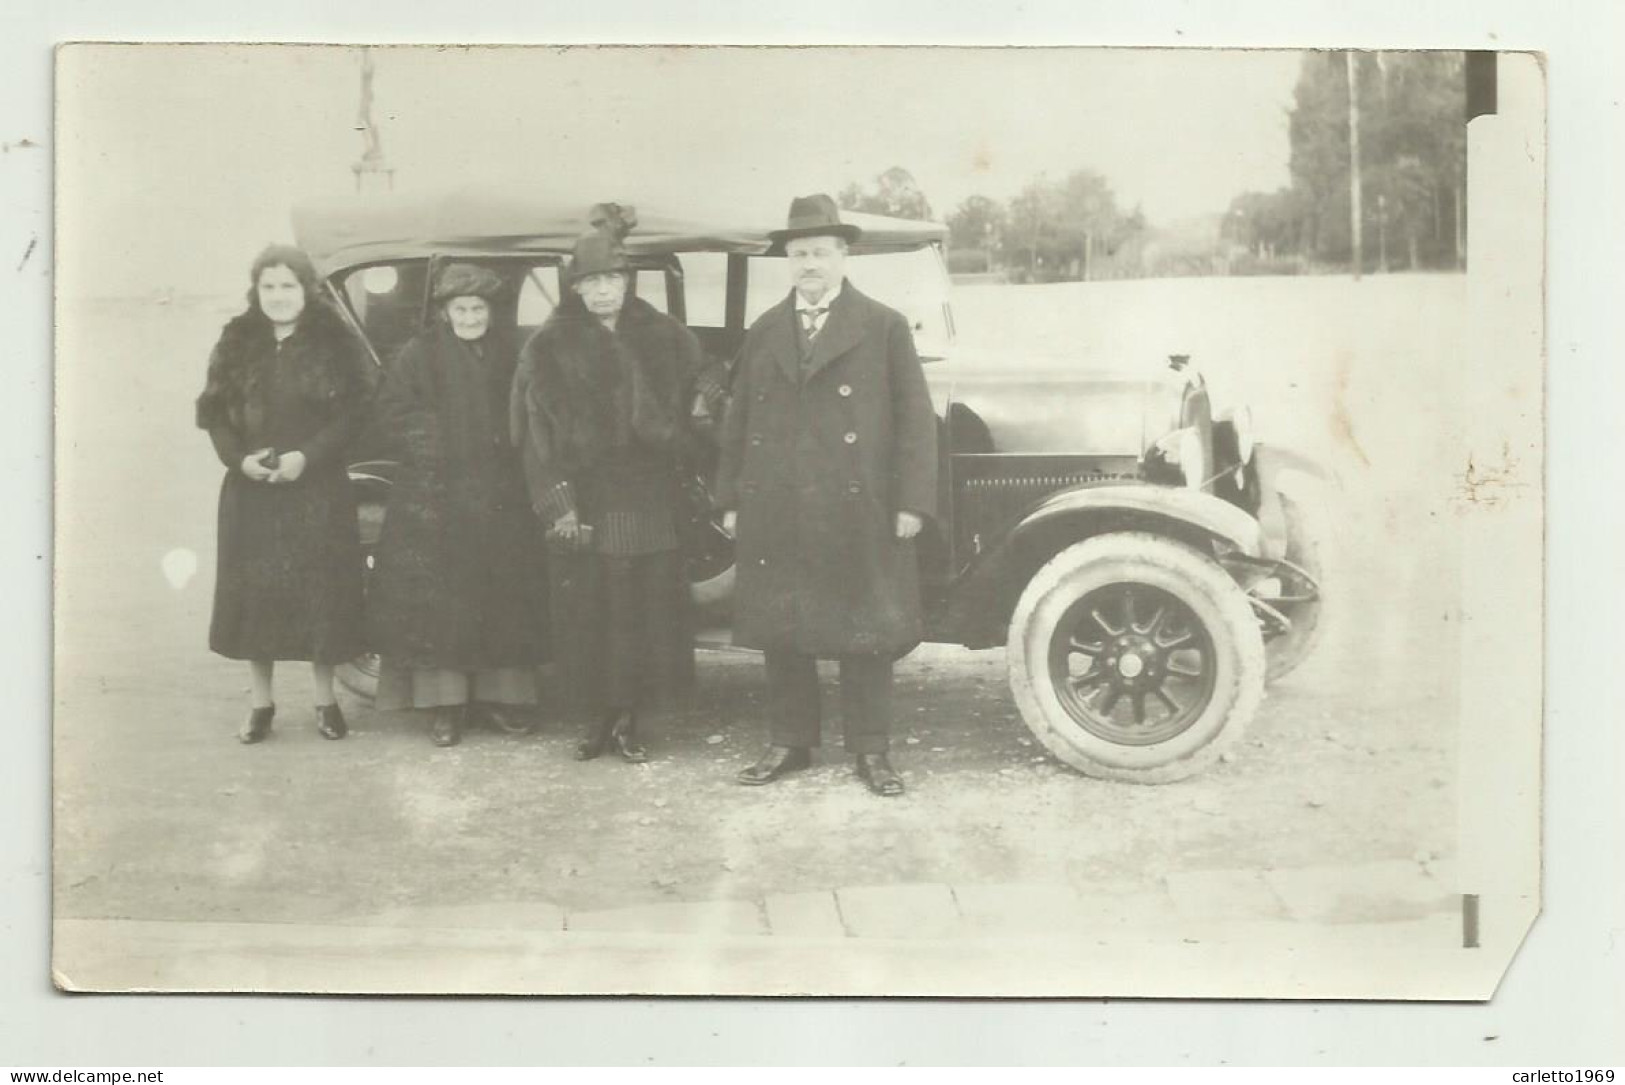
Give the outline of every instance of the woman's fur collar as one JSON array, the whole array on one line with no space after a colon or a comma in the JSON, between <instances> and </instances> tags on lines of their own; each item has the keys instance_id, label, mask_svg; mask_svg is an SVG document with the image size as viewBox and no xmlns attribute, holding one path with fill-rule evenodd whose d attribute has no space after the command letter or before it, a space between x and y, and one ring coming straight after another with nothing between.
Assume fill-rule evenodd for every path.
<instances>
[{"instance_id":1,"label":"woman's fur collar","mask_svg":"<svg viewBox=\"0 0 1625 1085\"><path fill-rule=\"evenodd\" d=\"M342 317L326 301L314 300L308 304L295 331L284 348L286 365L306 398L317 402L363 396L371 384L370 368L361 345ZM257 308L251 308L227 321L210 359L206 387L196 402L196 421L201 428L210 428L223 422L241 427L245 410L257 391L257 361L277 348L271 323Z\"/></svg>"}]
</instances>

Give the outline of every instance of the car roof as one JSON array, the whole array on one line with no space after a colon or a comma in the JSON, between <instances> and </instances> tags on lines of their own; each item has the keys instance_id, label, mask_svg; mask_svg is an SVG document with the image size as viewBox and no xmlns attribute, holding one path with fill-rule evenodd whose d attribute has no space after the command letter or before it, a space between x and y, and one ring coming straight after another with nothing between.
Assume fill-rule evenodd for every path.
<instances>
[{"instance_id":1,"label":"car roof","mask_svg":"<svg viewBox=\"0 0 1625 1085\"><path fill-rule=\"evenodd\" d=\"M365 264L438 256L564 255L587 227L592 200L551 194L542 186L469 186L423 193L358 196L309 201L293 208L294 237L325 277ZM628 196L616 201L636 208L638 223L625 244L633 256L703 251L760 254L769 249L769 232L783 227L783 218L764 215L692 217ZM843 211L841 219L863 229L863 237L852 247L855 253L906 251L946 241L947 229L943 224Z\"/></svg>"}]
</instances>

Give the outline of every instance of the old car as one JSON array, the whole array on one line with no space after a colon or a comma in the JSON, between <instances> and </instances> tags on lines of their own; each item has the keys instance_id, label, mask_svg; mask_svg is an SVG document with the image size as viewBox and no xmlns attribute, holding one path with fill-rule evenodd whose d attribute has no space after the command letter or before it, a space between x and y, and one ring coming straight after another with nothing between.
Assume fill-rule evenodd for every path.
<instances>
[{"instance_id":1,"label":"old car","mask_svg":"<svg viewBox=\"0 0 1625 1085\"><path fill-rule=\"evenodd\" d=\"M1314 644L1324 608L1318 547L1301 501L1286 494L1287 473L1314 473L1313 463L1263 442L1244 407L1216 405L1196 361L1183 355L1037 361L1012 348L993 357L956 350L941 224L852 214L864 233L847 262L851 280L909 317L928 377L940 424L940 517L921 538L920 564L929 640L975 648L1006 647L1010 689L1026 725L1053 755L1089 776L1150 783L1177 780L1204 769L1240 737L1270 682L1297 666ZM559 298L561 267L585 220L588 201L468 188L424 197L359 198L306 205L295 210L296 239L315 259L329 289L382 364L419 327L429 311L429 283L443 260L475 261L500 273L512 286L503 312L521 340L545 321ZM644 203L629 241L635 293L688 324L714 358L731 359L750 323L787 290L785 272L767 252L774 220L712 221L667 213ZM732 544L706 511L704 465L693 473L694 518L687 533L687 564L694 603L723 640L732 581ZM377 539L393 464L364 454L351 471L360 500L364 542ZM345 683L366 694L376 662L363 659L344 669Z\"/></svg>"}]
</instances>

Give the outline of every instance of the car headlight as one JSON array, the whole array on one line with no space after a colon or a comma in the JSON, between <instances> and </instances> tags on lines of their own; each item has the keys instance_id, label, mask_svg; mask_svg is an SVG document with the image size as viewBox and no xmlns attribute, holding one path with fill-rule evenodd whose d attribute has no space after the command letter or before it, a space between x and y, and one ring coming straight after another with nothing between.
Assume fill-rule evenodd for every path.
<instances>
[{"instance_id":1,"label":"car headlight","mask_svg":"<svg viewBox=\"0 0 1625 1085\"><path fill-rule=\"evenodd\" d=\"M1177 446L1178 452L1178 462L1187 488L1201 489L1208 480L1211 468L1208 462L1207 449L1196 427L1188 427L1181 430Z\"/></svg>"},{"instance_id":2,"label":"car headlight","mask_svg":"<svg viewBox=\"0 0 1625 1085\"><path fill-rule=\"evenodd\" d=\"M1178 467L1186 487L1199 490L1209 481L1212 468L1208 448L1196 426L1190 426L1171 431L1155 442L1153 448L1168 465Z\"/></svg>"},{"instance_id":3,"label":"car headlight","mask_svg":"<svg viewBox=\"0 0 1625 1085\"><path fill-rule=\"evenodd\" d=\"M1250 407L1240 406L1233 411L1231 421L1234 430L1237 448L1238 465L1244 465L1250 462L1255 446L1255 430Z\"/></svg>"}]
</instances>

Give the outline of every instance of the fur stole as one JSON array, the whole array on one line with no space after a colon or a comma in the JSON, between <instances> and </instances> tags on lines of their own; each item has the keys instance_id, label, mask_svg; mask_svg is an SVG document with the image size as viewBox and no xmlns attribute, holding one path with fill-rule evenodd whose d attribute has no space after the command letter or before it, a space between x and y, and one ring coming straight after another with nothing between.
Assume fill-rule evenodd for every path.
<instances>
[{"instance_id":1,"label":"fur stole","mask_svg":"<svg viewBox=\"0 0 1625 1085\"><path fill-rule=\"evenodd\" d=\"M282 363L294 379L302 397L314 404L363 401L374 383L375 374L363 346L341 316L324 300L309 302L293 334L284 342ZM196 424L207 430L224 423L242 431L264 407L258 393L260 362L278 350L269 319L252 307L227 322L210 356L205 389L196 401Z\"/></svg>"},{"instance_id":2,"label":"fur stole","mask_svg":"<svg viewBox=\"0 0 1625 1085\"><path fill-rule=\"evenodd\" d=\"M526 347L522 364L530 367L530 395L547 420L552 454L562 463L577 469L596 463L614 451L636 445L651 449L670 449L678 439L684 376L698 361L698 345L683 326L640 299L628 298L612 334L570 293Z\"/></svg>"}]
</instances>

